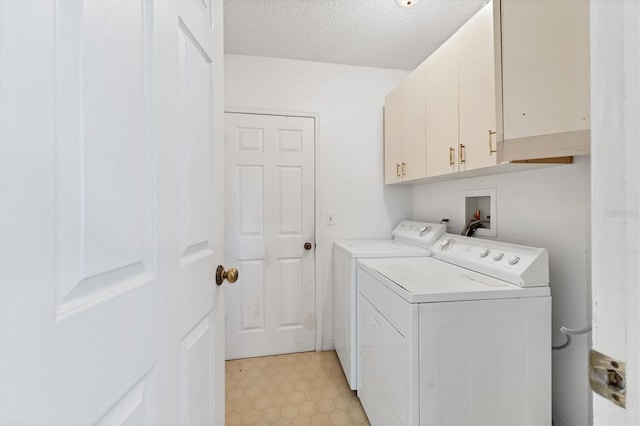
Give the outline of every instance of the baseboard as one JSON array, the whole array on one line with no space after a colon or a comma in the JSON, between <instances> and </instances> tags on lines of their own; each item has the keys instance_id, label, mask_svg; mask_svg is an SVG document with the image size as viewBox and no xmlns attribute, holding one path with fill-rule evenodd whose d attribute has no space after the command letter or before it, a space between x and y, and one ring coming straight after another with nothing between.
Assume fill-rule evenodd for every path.
<instances>
[{"instance_id":1,"label":"baseboard","mask_svg":"<svg viewBox=\"0 0 640 426\"><path fill-rule=\"evenodd\" d=\"M327 341L323 341L322 344L322 351L328 351L335 350L334 344L333 340L329 340Z\"/></svg>"}]
</instances>

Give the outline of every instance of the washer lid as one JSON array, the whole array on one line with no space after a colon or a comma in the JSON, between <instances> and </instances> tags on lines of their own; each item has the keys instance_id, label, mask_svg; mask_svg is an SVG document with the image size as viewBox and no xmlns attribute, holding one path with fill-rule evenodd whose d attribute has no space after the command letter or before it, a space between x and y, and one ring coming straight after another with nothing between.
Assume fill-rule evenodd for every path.
<instances>
[{"instance_id":1,"label":"washer lid","mask_svg":"<svg viewBox=\"0 0 640 426\"><path fill-rule=\"evenodd\" d=\"M368 272L384 285L402 297L410 303L425 303L470 300L477 300L550 296L549 286L523 288L498 279L429 257L425 258L367 259L358 261L358 265Z\"/></svg>"},{"instance_id":2,"label":"washer lid","mask_svg":"<svg viewBox=\"0 0 640 426\"><path fill-rule=\"evenodd\" d=\"M431 256L431 251L422 247L418 247L393 240L339 240L334 242L334 247L343 251L353 258L368 257L368 258L383 257L398 257Z\"/></svg>"}]
</instances>

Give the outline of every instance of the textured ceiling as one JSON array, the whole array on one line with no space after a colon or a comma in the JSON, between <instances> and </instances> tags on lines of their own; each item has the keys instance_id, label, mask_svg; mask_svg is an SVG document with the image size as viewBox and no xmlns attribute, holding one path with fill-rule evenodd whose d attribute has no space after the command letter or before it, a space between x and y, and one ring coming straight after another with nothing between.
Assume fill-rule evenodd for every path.
<instances>
[{"instance_id":1,"label":"textured ceiling","mask_svg":"<svg viewBox=\"0 0 640 426\"><path fill-rule=\"evenodd\" d=\"M486 0L423 0L409 8L399 7L395 0L224 0L225 52L230 53L386 68L412 70L428 56L488 1Z\"/></svg>"}]
</instances>

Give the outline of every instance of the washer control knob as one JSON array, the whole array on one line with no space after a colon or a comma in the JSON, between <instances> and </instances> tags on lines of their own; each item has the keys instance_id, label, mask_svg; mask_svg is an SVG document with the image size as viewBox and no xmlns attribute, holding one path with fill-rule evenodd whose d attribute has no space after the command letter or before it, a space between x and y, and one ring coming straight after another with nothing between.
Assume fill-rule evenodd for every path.
<instances>
[{"instance_id":1,"label":"washer control knob","mask_svg":"<svg viewBox=\"0 0 640 426\"><path fill-rule=\"evenodd\" d=\"M431 226L425 226L419 230L419 234L420 236L424 236L426 234L431 231Z\"/></svg>"},{"instance_id":2,"label":"washer control knob","mask_svg":"<svg viewBox=\"0 0 640 426\"><path fill-rule=\"evenodd\" d=\"M452 239L442 239L444 240L440 240L439 245L441 251L447 250L448 249L452 247L454 243L454 240Z\"/></svg>"},{"instance_id":3,"label":"washer control knob","mask_svg":"<svg viewBox=\"0 0 640 426\"><path fill-rule=\"evenodd\" d=\"M510 265L514 265L518 263L520 259L519 257L515 256L509 256L507 260Z\"/></svg>"},{"instance_id":4,"label":"washer control knob","mask_svg":"<svg viewBox=\"0 0 640 426\"><path fill-rule=\"evenodd\" d=\"M503 253L497 253L493 255L493 259L496 261L498 261L502 259L504 255Z\"/></svg>"},{"instance_id":5,"label":"washer control knob","mask_svg":"<svg viewBox=\"0 0 640 426\"><path fill-rule=\"evenodd\" d=\"M490 252L489 249L483 248L485 249L481 249L480 253L480 257L483 258L488 256Z\"/></svg>"}]
</instances>

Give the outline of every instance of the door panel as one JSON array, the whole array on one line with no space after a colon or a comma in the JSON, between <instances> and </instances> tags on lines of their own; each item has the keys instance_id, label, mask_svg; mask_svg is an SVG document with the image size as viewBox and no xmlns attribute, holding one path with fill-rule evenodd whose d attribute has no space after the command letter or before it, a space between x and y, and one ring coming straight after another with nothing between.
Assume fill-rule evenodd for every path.
<instances>
[{"instance_id":1,"label":"door panel","mask_svg":"<svg viewBox=\"0 0 640 426\"><path fill-rule=\"evenodd\" d=\"M180 169L181 173L180 186L182 202L180 203L181 231L181 245L184 249L183 256L189 252L202 251L207 242L207 219L208 213L207 196L209 161L210 157L208 143L211 117L210 100L206 97L210 94L211 62L186 26L181 23L178 34L179 47L180 87L179 96L182 116L180 122L181 126L179 135L181 144ZM198 93L198 87L205 87L204 93Z\"/></svg>"},{"instance_id":2,"label":"door panel","mask_svg":"<svg viewBox=\"0 0 640 426\"><path fill-rule=\"evenodd\" d=\"M302 237L302 221L303 217L302 202L302 167L278 166L278 177L279 189L277 193L277 198L279 202L279 214L280 218L279 222L280 228L279 237L291 236Z\"/></svg>"},{"instance_id":3,"label":"door panel","mask_svg":"<svg viewBox=\"0 0 640 426\"><path fill-rule=\"evenodd\" d=\"M56 172L56 223L58 263L56 276L57 316L62 318L81 311L142 284L148 284L154 279L152 267L153 235L151 180L154 166L149 156L153 144L146 127L150 105L145 96L145 84L149 83L146 73L144 49L145 41L153 35L144 28L149 24L142 2L127 2L120 7L110 2L58 2L55 11L59 23L54 30L61 46L55 53L57 98L55 108L57 123L55 168ZM116 63L121 64L106 84L100 82L105 78L105 70ZM121 31L114 32L109 29L115 20L120 22Z\"/></svg>"},{"instance_id":4,"label":"door panel","mask_svg":"<svg viewBox=\"0 0 640 426\"><path fill-rule=\"evenodd\" d=\"M222 205L222 100L215 95L222 85L221 5L207 1L189 2L93 1L0 1L0 121L1 187L0 208L1 243L0 258L0 424L201 424L224 423L224 357L222 291L214 285L214 269L223 259L223 214L212 210L213 200Z\"/></svg>"},{"instance_id":5,"label":"door panel","mask_svg":"<svg viewBox=\"0 0 640 426\"><path fill-rule=\"evenodd\" d=\"M314 253L303 248L305 242L314 242L314 119L309 118L227 113L225 129L227 176L227 258L230 263L239 265L240 276L237 285L227 291L227 359L313 350L315 346L315 314Z\"/></svg>"},{"instance_id":6,"label":"door panel","mask_svg":"<svg viewBox=\"0 0 640 426\"><path fill-rule=\"evenodd\" d=\"M240 210L241 224L240 232L242 236L246 236L263 237L264 233L264 166L238 166L239 184Z\"/></svg>"},{"instance_id":7,"label":"door panel","mask_svg":"<svg viewBox=\"0 0 640 426\"><path fill-rule=\"evenodd\" d=\"M279 259L280 263L279 280L281 287L279 300L281 304L280 311L280 328L287 327L302 327L302 307L304 302L300 284L303 279L302 271L303 269L302 258L288 259Z\"/></svg>"},{"instance_id":8,"label":"door panel","mask_svg":"<svg viewBox=\"0 0 640 426\"><path fill-rule=\"evenodd\" d=\"M154 399L152 392L154 387L153 378L153 371L150 371L137 382L107 411L103 417L95 423L99 426L124 425L130 425L153 424L155 417L152 403Z\"/></svg>"},{"instance_id":9,"label":"door panel","mask_svg":"<svg viewBox=\"0 0 640 426\"><path fill-rule=\"evenodd\" d=\"M178 35L179 56L180 108L181 113L180 122L181 126L179 136L181 144L180 167L180 190L181 246L183 250L181 260L182 266L212 254L208 243L209 235L209 187L210 183L209 174L211 166L210 135L212 124L211 98L212 67L211 60L185 23L180 21Z\"/></svg>"},{"instance_id":10,"label":"door panel","mask_svg":"<svg viewBox=\"0 0 640 426\"><path fill-rule=\"evenodd\" d=\"M261 259L255 260L239 261L238 264L243 275L242 286L238 290L243 301L241 313L240 331L256 330L265 331L265 296L264 292L265 284L265 279L264 261Z\"/></svg>"},{"instance_id":11,"label":"door panel","mask_svg":"<svg viewBox=\"0 0 640 426\"><path fill-rule=\"evenodd\" d=\"M210 394L209 377L210 371L203 371L202 366L208 366L211 355L210 326L208 316L182 338L180 344L180 414L181 424L188 424L201 425L210 423Z\"/></svg>"}]
</instances>

